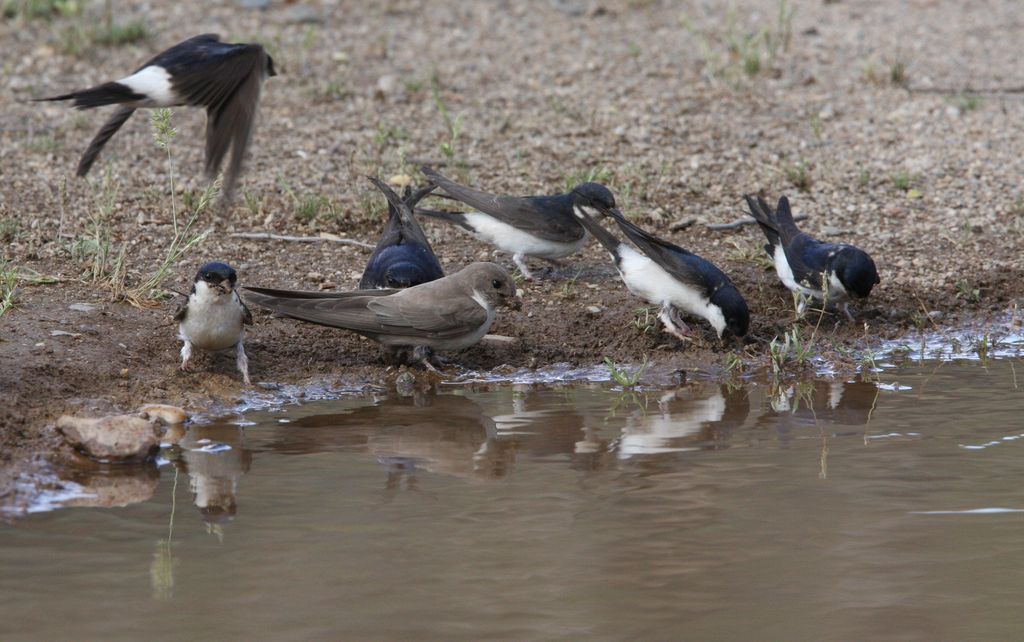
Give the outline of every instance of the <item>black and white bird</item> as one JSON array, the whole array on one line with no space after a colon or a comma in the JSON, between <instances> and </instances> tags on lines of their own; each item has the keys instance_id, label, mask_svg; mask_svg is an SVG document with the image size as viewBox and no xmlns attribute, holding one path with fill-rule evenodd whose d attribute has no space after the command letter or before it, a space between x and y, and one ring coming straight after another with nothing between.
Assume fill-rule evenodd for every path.
<instances>
[{"instance_id":1,"label":"black and white bird","mask_svg":"<svg viewBox=\"0 0 1024 642\"><path fill-rule=\"evenodd\" d=\"M369 260L359 283L359 289L363 290L379 288L407 288L444 277L444 272L429 242L413 215L413 210L418 202L437 187L432 185L413 192L407 187L404 196L400 198L389 186L376 178L370 177L375 186L382 192L389 202L389 218L383 234Z\"/></svg>"},{"instance_id":2,"label":"black and white bird","mask_svg":"<svg viewBox=\"0 0 1024 642\"><path fill-rule=\"evenodd\" d=\"M80 160L76 175L85 176L108 141L138 108L157 108L184 105L202 107L207 111L206 148L206 173L211 177L217 173L228 150L232 152L224 186L225 197L230 198L242 169L245 153L250 140L263 81L276 74L273 60L260 44L222 42L217 34L203 34L186 40L157 55L126 77L90 88L39 100L50 101L72 100L75 108L86 109L115 104L120 106L93 138Z\"/></svg>"},{"instance_id":3,"label":"black and white bird","mask_svg":"<svg viewBox=\"0 0 1024 642\"><path fill-rule=\"evenodd\" d=\"M616 208L608 208L605 213L614 219L623 233L636 245L636 249L622 242L598 224L581 208L576 208L575 215L609 252L623 281L632 293L660 308L658 317L669 332L684 341L690 340L688 327L680 317L682 312L703 318L711 324L720 340L727 329L738 338L744 336L748 330L750 317L746 302L729 278L712 263L680 247L651 235L629 221Z\"/></svg>"},{"instance_id":4,"label":"black and white bird","mask_svg":"<svg viewBox=\"0 0 1024 642\"><path fill-rule=\"evenodd\" d=\"M782 195L774 212L762 197L755 199L748 195L744 197L750 209L750 213L762 229L769 242L763 247L773 260L778 277L797 299L797 314L802 315L806 308L806 296L825 303L839 305L850 321L854 320L848 306L850 298L866 298L880 278L873 260L866 252L852 245L820 242L796 227L787 197Z\"/></svg>"},{"instance_id":5,"label":"black and white bird","mask_svg":"<svg viewBox=\"0 0 1024 642\"><path fill-rule=\"evenodd\" d=\"M181 305L174 316L174 320L178 322L179 338L183 341L181 370L187 371L194 349L210 352L219 352L235 347L237 352L236 364L246 384L250 384L248 361L243 344L245 333L244 326L252 323L252 314L236 292L237 276L236 271L226 264L219 262L209 262L199 268L186 302Z\"/></svg>"},{"instance_id":6,"label":"black and white bird","mask_svg":"<svg viewBox=\"0 0 1024 642\"><path fill-rule=\"evenodd\" d=\"M459 350L472 346L482 339L494 322L499 304L514 307L518 304L515 283L504 269L493 263L482 262L471 264L458 272L440 279L401 290L385 289L330 293L294 291L246 287L246 296L251 302L285 316L321 325L350 330L380 343L393 354L404 354L411 349L413 358L433 370L434 350Z\"/></svg>"},{"instance_id":7,"label":"black and white bird","mask_svg":"<svg viewBox=\"0 0 1024 642\"><path fill-rule=\"evenodd\" d=\"M422 167L421 171L429 181L440 187L449 197L473 208L471 212L450 212L417 208L416 213L451 222L467 230L480 239L512 254L514 263L526 279L534 278L523 257L534 257L554 261L576 252L584 246L589 235L573 216L573 207L582 207L596 218L602 214L589 204L593 199L615 202L612 194L605 186L590 182L581 184L568 193L550 196L532 196L522 197L495 195L459 185L428 167Z\"/></svg>"}]
</instances>

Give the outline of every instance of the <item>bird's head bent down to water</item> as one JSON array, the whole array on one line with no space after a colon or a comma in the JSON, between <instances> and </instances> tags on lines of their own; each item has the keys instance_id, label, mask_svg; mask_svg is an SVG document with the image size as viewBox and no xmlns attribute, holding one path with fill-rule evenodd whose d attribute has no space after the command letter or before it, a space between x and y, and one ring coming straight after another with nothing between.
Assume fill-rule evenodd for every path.
<instances>
[{"instance_id":1,"label":"bird's head bent down to water","mask_svg":"<svg viewBox=\"0 0 1024 642\"><path fill-rule=\"evenodd\" d=\"M611 191L602 184L593 182L585 182L575 187L571 192L574 208L580 208L591 217L598 220L608 215L611 210L618 211L615 199Z\"/></svg>"},{"instance_id":2,"label":"bird's head bent down to water","mask_svg":"<svg viewBox=\"0 0 1024 642\"><path fill-rule=\"evenodd\" d=\"M234 290L237 282L237 275L235 270L227 264L214 261L202 265L197 272L194 281L194 288L204 287L215 294L221 295L228 294Z\"/></svg>"},{"instance_id":3,"label":"bird's head bent down to water","mask_svg":"<svg viewBox=\"0 0 1024 642\"><path fill-rule=\"evenodd\" d=\"M738 338L745 336L749 328L750 316L748 307L744 299L734 285L727 283L716 289L710 297L710 303L720 308L726 323L724 330L728 330L733 335ZM721 331L718 338L723 338Z\"/></svg>"},{"instance_id":4,"label":"bird's head bent down to water","mask_svg":"<svg viewBox=\"0 0 1024 642\"><path fill-rule=\"evenodd\" d=\"M852 246L846 246L838 251L832 262L832 272L837 275L845 290L852 296L858 298L866 298L870 293L874 285L881 282L875 264L869 255L864 251Z\"/></svg>"},{"instance_id":5,"label":"bird's head bent down to water","mask_svg":"<svg viewBox=\"0 0 1024 642\"><path fill-rule=\"evenodd\" d=\"M460 277L468 294L482 303L484 302L491 307L501 305L515 309L519 309L520 303L515 282L505 269L495 263L487 262L478 262L468 266L461 271Z\"/></svg>"}]
</instances>

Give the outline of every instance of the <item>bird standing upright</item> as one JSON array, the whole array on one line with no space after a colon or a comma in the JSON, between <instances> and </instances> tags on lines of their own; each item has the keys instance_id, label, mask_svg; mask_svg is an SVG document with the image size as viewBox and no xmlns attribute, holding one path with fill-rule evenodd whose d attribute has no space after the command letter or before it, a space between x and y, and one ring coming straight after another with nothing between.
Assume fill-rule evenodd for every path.
<instances>
[{"instance_id":1,"label":"bird standing upright","mask_svg":"<svg viewBox=\"0 0 1024 642\"><path fill-rule=\"evenodd\" d=\"M194 347L209 352L218 352L235 347L237 351L237 366L246 384L251 384L248 369L248 360L244 350L244 325L252 324L252 315L236 291L237 275L234 269L222 262L210 262L201 266L195 276L190 293L185 303L179 307L173 318L179 323L179 338L183 341L181 370L187 371Z\"/></svg>"},{"instance_id":2,"label":"bird standing upright","mask_svg":"<svg viewBox=\"0 0 1024 642\"><path fill-rule=\"evenodd\" d=\"M621 242L580 209L575 210L575 214L611 255L623 281L631 292L660 308L659 318L667 330L681 340L688 340L688 328L678 314L683 312L704 318L711 324L720 339L727 328L737 337L745 336L749 326L749 311L745 301L728 277L710 262L678 246L653 236L627 220L618 210L613 208L606 212L640 251Z\"/></svg>"},{"instance_id":3,"label":"bird standing upright","mask_svg":"<svg viewBox=\"0 0 1024 642\"><path fill-rule=\"evenodd\" d=\"M152 58L127 77L86 89L37 100L50 101L72 100L75 108L86 109L113 104L120 105L92 140L80 160L76 175L85 177L105 145L137 109L187 105L207 108L205 172L211 177L217 173L228 150L232 152L224 186L225 199L231 198L242 168L245 153L250 140L263 80L276 74L273 61L261 45L223 43L217 34L202 34L177 44Z\"/></svg>"},{"instance_id":4,"label":"bird standing upright","mask_svg":"<svg viewBox=\"0 0 1024 642\"><path fill-rule=\"evenodd\" d=\"M850 322L854 320L848 306L851 297L866 298L880 279L874 262L866 252L852 245L821 242L798 229L794 221L787 197L782 195L774 212L762 197L755 199L748 195L745 199L750 209L750 213L762 229L768 241L764 248L773 260L777 274L784 285L798 298L797 313L802 315L807 305L803 297L808 296L816 300L840 305Z\"/></svg>"},{"instance_id":5,"label":"bird standing upright","mask_svg":"<svg viewBox=\"0 0 1024 642\"><path fill-rule=\"evenodd\" d=\"M369 260L359 283L359 289L364 290L379 288L404 288L418 285L444 277L444 272L430 244L413 215L413 210L418 202L435 189L434 185L412 192L407 186L405 196L401 198L386 184L370 176L375 186L382 192L389 202L389 218L383 234Z\"/></svg>"},{"instance_id":6,"label":"bird standing upright","mask_svg":"<svg viewBox=\"0 0 1024 642\"><path fill-rule=\"evenodd\" d=\"M584 207L592 216L601 217L601 212L593 206L592 201L600 202L609 207L615 207L614 197L606 187L597 183L583 183L568 193L559 195L516 197L491 194L460 185L427 167L422 167L421 172L451 198L474 208L474 212L450 212L417 208L416 213L444 220L456 224L499 249L513 254L513 261L525 278L532 279L532 274L524 260L526 256L555 260L569 255L581 249L587 241L588 233L573 216L573 207Z\"/></svg>"}]
</instances>

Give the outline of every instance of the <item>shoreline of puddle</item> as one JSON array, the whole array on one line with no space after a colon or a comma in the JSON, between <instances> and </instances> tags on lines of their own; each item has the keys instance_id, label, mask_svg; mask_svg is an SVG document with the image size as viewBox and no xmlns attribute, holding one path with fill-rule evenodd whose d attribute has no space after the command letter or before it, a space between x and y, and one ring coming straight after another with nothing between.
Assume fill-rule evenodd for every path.
<instances>
[{"instance_id":1,"label":"shoreline of puddle","mask_svg":"<svg viewBox=\"0 0 1024 642\"><path fill-rule=\"evenodd\" d=\"M509 368L498 371L464 371L451 379L438 381L427 390L412 388L404 391L377 383L332 385L326 381L304 385L260 383L262 390L246 395L236 404L215 405L192 414L184 429L220 422L244 427L253 423L244 418L253 412L272 412L293 405L367 398L374 404L392 397L456 394L461 390L489 390L496 386L531 389L583 386L605 387L609 395L666 391L700 383L757 386L858 378L874 384L880 391L900 393L912 389L895 381L883 381L885 374L911 362L940 364L955 361L979 362L1019 358L1024 350L1024 335L1014 320L997 326L990 323L966 329L931 331L884 342L870 350L862 351L855 360L839 363L817 356L809 358L809 367L774 375L769 365L738 373L714 373L698 370L686 372L659 367L655 362L614 366L629 375L642 374L634 386L616 385L610 365L574 366L565 362L538 368ZM160 469L172 463L162 455L171 444L163 443L157 460L143 464L121 465L91 464L85 468L39 458L39 466L29 468L16 478L13 491L0 506L0 521L11 521L27 515L77 506L120 507L149 499L159 483ZM124 486L127 479L133 479L126 492ZM103 482L97 490L95 480Z\"/></svg>"}]
</instances>

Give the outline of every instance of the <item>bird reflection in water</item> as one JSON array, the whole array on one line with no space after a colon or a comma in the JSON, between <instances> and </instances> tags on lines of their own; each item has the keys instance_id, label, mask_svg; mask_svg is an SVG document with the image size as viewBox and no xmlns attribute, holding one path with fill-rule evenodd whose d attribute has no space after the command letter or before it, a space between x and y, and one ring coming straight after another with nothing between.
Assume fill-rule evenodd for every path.
<instances>
[{"instance_id":1,"label":"bird reflection in water","mask_svg":"<svg viewBox=\"0 0 1024 642\"><path fill-rule=\"evenodd\" d=\"M618 457L624 460L639 456L647 456L703 449L717 449L726 447L732 432L746 421L750 410L747 390L723 385L717 386L694 386L664 393L659 398L656 413L635 411L628 416L618 444Z\"/></svg>"}]
</instances>

